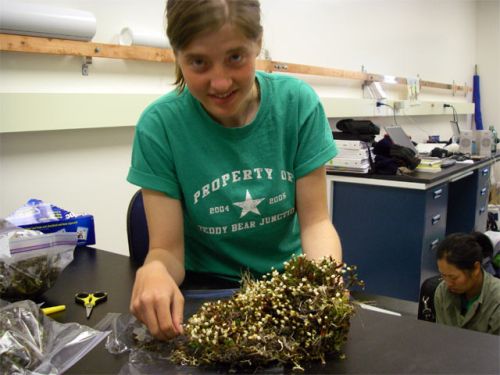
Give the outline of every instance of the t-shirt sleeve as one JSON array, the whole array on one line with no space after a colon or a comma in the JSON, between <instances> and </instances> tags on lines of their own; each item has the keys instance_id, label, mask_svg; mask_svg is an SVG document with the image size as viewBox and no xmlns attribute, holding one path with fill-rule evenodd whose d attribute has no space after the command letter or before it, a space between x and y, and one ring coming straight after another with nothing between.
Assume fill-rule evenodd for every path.
<instances>
[{"instance_id":1,"label":"t-shirt sleeve","mask_svg":"<svg viewBox=\"0 0 500 375\"><path fill-rule=\"evenodd\" d=\"M299 93L299 139L298 148L295 160L295 177L299 178L304 176L323 165L337 155L337 150L330 126L322 105L317 95L309 85L303 83L300 88Z\"/></svg>"},{"instance_id":2,"label":"t-shirt sleeve","mask_svg":"<svg viewBox=\"0 0 500 375\"><path fill-rule=\"evenodd\" d=\"M162 192L171 197L176 199L180 199L181 195L177 176L175 170L175 166L170 146L164 118L155 109L148 109L141 117L137 125L133 144L131 164L127 178L130 183L137 185L143 188Z\"/></svg>"}]
</instances>

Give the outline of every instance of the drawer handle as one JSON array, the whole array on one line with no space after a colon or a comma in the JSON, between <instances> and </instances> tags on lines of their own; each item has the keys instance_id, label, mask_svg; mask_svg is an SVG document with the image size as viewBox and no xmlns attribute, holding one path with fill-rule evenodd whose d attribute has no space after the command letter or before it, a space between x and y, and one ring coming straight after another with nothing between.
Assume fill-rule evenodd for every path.
<instances>
[{"instance_id":1,"label":"drawer handle","mask_svg":"<svg viewBox=\"0 0 500 375\"><path fill-rule=\"evenodd\" d=\"M479 209L479 213L480 215L484 213L485 211L485 207L483 206Z\"/></svg>"},{"instance_id":2,"label":"drawer handle","mask_svg":"<svg viewBox=\"0 0 500 375\"><path fill-rule=\"evenodd\" d=\"M435 239L435 240L431 242L430 246L430 250L432 251L435 250L436 247L439 242L439 239Z\"/></svg>"},{"instance_id":3,"label":"drawer handle","mask_svg":"<svg viewBox=\"0 0 500 375\"><path fill-rule=\"evenodd\" d=\"M482 175L484 176L488 175L489 169L490 168L486 168L482 170Z\"/></svg>"},{"instance_id":4,"label":"drawer handle","mask_svg":"<svg viewBox=\"0 0 500 375\"><path fill-rule=\"evenodd\" d=\"M437 224L440 220L441 219L441 215L439 214L438 214L432 217L432 225L433 225Z\"/></svg>"},{"instance_id":5,"label":"drawer handle","mask_svg":"<svg viewBox=\"0 0 500 375\"><path fill-rule=\"evenodd\" d=\"M442 195L443 190L441 189L439 189L433 192L433 199L439 199Z\"/></svg>"},{"instance_id":6,"label":"drawer handle","mask_svg":"<svg viewBox=\"0 0 500 375\"><path fill-rule=\"evenodd\" d=\"M482 190L481 188L480 195L482 196L486 195L487 188L485 186Z\"/></svg>"}]
</instances>

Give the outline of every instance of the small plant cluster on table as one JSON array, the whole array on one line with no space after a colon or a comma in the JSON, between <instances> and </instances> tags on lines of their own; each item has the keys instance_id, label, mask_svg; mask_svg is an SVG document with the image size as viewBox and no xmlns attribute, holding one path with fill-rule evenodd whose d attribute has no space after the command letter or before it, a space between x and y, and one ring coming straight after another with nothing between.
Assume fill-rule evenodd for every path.
<instances>
[{"instance_id":1,"label":"small plant cluster on table","mask_svg":"<svg viewBox=\"0 0 500 375\"><path fill-rule=\"evenodd\" d=\"M9 300L16 300L32 298L36 297L52 287L63 269L58 265L61 261L59 253L54 255L44 255L16 261L5 262L0 259L0 297Z\"/></svg>"},{"instance_id":2,"label":"small plant cluster on table","mask_svg":"<svg viewBox=\"0 0 500 375\"><path fill-rule=\"evenodd\" d=\"M244 277L241 289L230 299L204 303L196 314L191 317L185 327L185 337L178 339L169 358L173 363L195 366L211 367L222 366L234 371L248 370L276 365L292 366L296 370L301 370L304 362L320 360L324 364L326 355L334 354L342 358L341 350L347 339L350 323L354 310L347 291L352 284L363 285L356 277L355 267L348 267L344 264L337 264L331 257L325 258L318 262L311 261L302 256L297 256L286 262L282 274L275 270L265 276L260 280L254 280L248 274Z\"/></svg>"}]
</instances>

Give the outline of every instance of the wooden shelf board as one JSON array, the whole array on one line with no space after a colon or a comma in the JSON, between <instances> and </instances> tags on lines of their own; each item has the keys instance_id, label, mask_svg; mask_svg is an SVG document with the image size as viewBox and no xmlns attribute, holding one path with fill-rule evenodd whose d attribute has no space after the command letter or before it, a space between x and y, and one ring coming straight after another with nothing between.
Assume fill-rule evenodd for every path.
<instances>
[{"instance_id":1,"label":"wooden shelf board","mask_svg":"<svg viewBox=\"0 0 500 375\"><path fill-rule=\"evenodd\" d=\"M0 51L67 55L121 59L125 59L171 63L175 61L174 53L171 49L137 46L125 46L109 44L29 36L5 34L0 34ZM406 85L406 78L390 76L379 74L299 64L268 60L257 60L257 68L270 72L280 72L321 76L364 81ZM473 91L470 87L422 80L420 82L421 87L467 92Z\"/></svg>"}]
</instances>

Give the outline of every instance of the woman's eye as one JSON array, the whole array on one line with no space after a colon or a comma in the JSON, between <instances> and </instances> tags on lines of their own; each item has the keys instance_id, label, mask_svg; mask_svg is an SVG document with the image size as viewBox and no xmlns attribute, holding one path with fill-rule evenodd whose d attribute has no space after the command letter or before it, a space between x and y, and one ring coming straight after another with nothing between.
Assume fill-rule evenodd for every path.
<instances>
[{"instance_id":1,"label":"woman's eye","mask_svg":"<svg viewBox=\"0 0 500 375\"><path fill-rule=\"evenodd\" d=\"M190 61L190 64L193 68L198 69L203 68L205 65L205 61L202 59L194 59Z\"/></svg>"},{"instance_id":2,"label":"woman's eye","mask_svg":"<svg viewBox=\"0 0 500 375\"><path fill-rule=\"evenodd\" d=\"M230 56L230 62L234 63L238 63L242 61L243 60L243 56L240 54L234 54Z\"/></svg>"}]
</instances>

